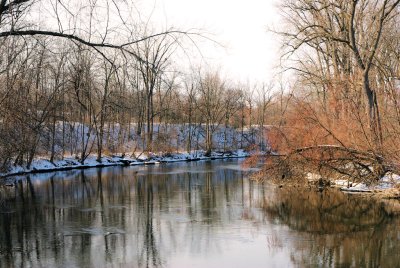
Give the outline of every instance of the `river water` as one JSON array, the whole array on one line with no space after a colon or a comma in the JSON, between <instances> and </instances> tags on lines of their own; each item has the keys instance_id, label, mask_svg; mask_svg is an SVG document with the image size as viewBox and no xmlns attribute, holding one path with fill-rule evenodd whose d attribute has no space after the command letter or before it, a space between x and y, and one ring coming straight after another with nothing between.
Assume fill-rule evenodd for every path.
<instances>
[{"instance_id":1,"label":"river water","mask_svg":"<svg viewBox=\"0 0 400 268\"><path fill-rule=\"evenodd\" d=\"M0 186L0 267L400 267L400 220L392 214L389 206L358 195L347 195L335 190L318 191L311 189L288 187L278 188L268 184L257 183L248 179L249 171L242 169L240 160L181 163L151 166L129 167L116 167L59 172L33 175L18 178L17 183Z\"/></svg>"}]
</instances>

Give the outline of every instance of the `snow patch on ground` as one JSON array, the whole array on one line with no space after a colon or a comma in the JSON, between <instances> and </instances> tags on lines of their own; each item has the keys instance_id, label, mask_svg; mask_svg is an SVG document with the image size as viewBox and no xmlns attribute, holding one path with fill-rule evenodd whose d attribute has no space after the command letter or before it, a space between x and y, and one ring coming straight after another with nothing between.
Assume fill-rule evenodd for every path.
<instances>
[{"instance_id":1,"label":"snow patch on ground","mask_svg":"<svg viewBox=\"0 0 400 268\"><path fill-rule=\"evenodd\" d=\"M368 192L383 191L396 188L400 185L400 175L395 174L391 173L388 173L380 179L378 183L373 185L369 185L369 186L364 183L357 183L351 182L347 180L337 180L335 181L335 185L339 186L342 191L353 192Z\"/></svg>"},{"instance_id":2,"label":"snow patch on ground","mask_svg":"<svg viewBox=\"0 0 400 268\"><path fill-rule=\"evenodd\" d=\"M169 154L158 153L138 154L132 157L126 156L105 156L101 158L101 161L97 161L97 155L89 155L83 163L72 157L67 157L62 160L55 160L53 163L46 159L39 158L34 160L29 168L19 165L13 166L6 172L0 173L0 177L29 173L64 170L84 168L95 167L99 167L121 165L143 165L178 162L221 159L236 158L243 158L251 155L249 153L241 149L236 151L226 152L212 152L210 156L206 156L204 151L193 151L189 153L185 152L177 153L167 153Z\"/></svg>"}]
</instances>

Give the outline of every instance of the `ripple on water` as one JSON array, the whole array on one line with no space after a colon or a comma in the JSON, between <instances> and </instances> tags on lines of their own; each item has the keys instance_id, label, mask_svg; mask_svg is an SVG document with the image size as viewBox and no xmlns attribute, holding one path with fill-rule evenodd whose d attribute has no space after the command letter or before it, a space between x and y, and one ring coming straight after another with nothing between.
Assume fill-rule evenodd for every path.
<instances>
[{"instance_id":1,"label":"ripple on water","mask_svg":"<svg viewBox=\"0 0 400 268\"><path fill-rule=\"evenodd\" d=\"M103 227L105 228L99 227L89 227L85 228L81 228L73 229L66 228L59 233L63 236L80 236L84 235L97 236L120 235L127 233L123 230L115 227Z\"/></svg>"}]
</instances>

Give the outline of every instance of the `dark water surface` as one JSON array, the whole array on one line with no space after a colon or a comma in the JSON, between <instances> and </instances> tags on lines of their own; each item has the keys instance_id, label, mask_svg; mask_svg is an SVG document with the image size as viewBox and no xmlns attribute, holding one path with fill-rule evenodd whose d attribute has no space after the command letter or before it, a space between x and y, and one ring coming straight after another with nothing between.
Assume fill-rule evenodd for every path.
<instances>
[{"instance_id":1,"label":"dark water surface","mask_svg":"<svg viewBox=\"0 0 400 268\"><path fill-rule=\"evenodd\" d=\"M313 189L279 188L250 181L240 166L240 161L225 161L181 163L143 167L117 167L60 172L34 175L21 178L12 186L0 186L0 267L400 267L400 219L391 215L390 206L355 195L347 195L333 190L318 192Z\"/></svg>"}]
</instances>

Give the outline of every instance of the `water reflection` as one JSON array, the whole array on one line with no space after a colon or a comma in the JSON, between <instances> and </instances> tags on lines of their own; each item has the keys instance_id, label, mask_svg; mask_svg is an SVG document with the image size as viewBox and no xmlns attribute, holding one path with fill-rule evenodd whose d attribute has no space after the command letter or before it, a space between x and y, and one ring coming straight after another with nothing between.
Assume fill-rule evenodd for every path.
<instances>
[{"instance_id":1,"label":"water reflection","mask_svg":"<svg viewBox=\"0 0 400 268\"><path fill-rule=\"evenodd\" d=\"M95 266L158 267L289 267L293 266L394 267L400 262L399 251L400 230L398 218L394 217L382 203L333 191L320 192L295 188L279 189L249 181L237 162L233 161L197 162L145 167L119 167L61 172L28 176L20 179L11 186L0 186L0 267L22 266L45 267L91 267Z\"/></svg>"},{"instance_id":2,"label":"water reflection","mask_svg":"<svg viewBox=\"0 0 400 268\"><path fill-rule=\"evenodd\" d=\"M309 266L344 267L398 267L400 263L399 247L400 235L400 219L394 217L387 207L384 202L377 202L366 196L362 197L353 195L348 195L335 191L325 191L321 193L311 189L291 189L276 190L274 195L267 198L264 207L269 219L278 224L285 224L295 231L297 237L289 241L292 252L293 262ZM278 244L283 244L277 237ZM304 244L305 240L313 242ZM303 194L298 194L299 190Z\"/></svg>"}]
</instances>

